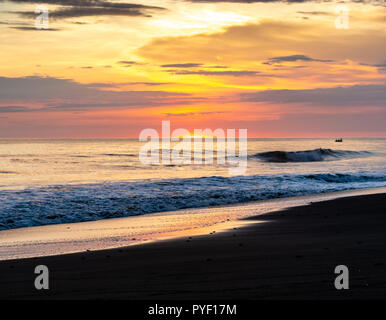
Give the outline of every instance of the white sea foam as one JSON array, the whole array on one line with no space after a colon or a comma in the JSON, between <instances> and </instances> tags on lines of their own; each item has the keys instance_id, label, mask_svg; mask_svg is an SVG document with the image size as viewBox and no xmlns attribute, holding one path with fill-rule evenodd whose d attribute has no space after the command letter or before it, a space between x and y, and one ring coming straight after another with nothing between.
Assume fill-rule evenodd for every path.
<instances>
[{"instance_id":1,"label":"white sea foam","mask_svg":"<svg viewBox=\"0 0 386 320\"><path fill-rule=\"evenodd\" d=\"M198 178L170 179L147 181L135 181L82 185L60 185L36 188L28 188L18 191L14 190L4 191L0 193L1 206L0 211L0 229L4 229L51 224L87 221L144 214L153 212L170 211L180 209L236 203L248 201L277 198L361 188L382 187L386 186L386 171L368 172L333 174L301 174L261 175L230 177L215 176Z\"/></svg>"}]
</instances>

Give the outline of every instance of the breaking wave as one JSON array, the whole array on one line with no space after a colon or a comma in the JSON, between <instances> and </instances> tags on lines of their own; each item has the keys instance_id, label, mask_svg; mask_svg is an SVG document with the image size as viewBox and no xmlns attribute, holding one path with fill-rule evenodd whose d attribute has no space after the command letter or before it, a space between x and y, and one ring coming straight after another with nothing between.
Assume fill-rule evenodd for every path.
<instances>
[{"instance_id":1,"label":"breaking wave","mask_svg":"<svg viewBox=\"0 0 386 320\"><path fill-rule=\"evenodd\" d=\"M3 191L0 192L0 230L32 226L77 222L138 215L149 213L199 207L228 204L311 194L363 188L386 187L386 170L375 172L335 173L301 174L259 175L231 177L213 176L209 177L159 180L134 181L81 185L59 185L55 186Z\"/></svg>"},{"instance_id":2,"label":"breaking wave","mask_svg":"<svg viewBox=\"0 0 386 320\"><path fill-rule=\"evenodd\" d=\"M258 153L253 156L254 157L267 162L306 162L327 161L343 159L352 158L367 157L373 155L373 153L366 151L356 151L340 150L324 149L320 148L318 149L302 151L272 151L268 152Z\"/></svg>"}]
</instances>

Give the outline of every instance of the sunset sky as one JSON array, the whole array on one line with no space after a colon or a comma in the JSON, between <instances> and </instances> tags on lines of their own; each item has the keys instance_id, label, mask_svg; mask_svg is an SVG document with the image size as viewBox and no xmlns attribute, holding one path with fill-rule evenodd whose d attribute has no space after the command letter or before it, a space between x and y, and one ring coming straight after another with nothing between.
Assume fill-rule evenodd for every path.
<instances>
[{"instance_id":1,"label":"sunset sky","mask_svg":"<svg viewBox=\"0 0 386 320\"><path fill-rule=\"evenodd\" d=\"M140 130L147 128L160 128L161 120L170 120L173 128L237 128L248 128L248 137L311 137L386 136L386 54L385 1L345 2L350 14L348 29L336 29L337 2L244 0L132 0L111 1L97 0L0 0L0 138L49 138L138 137ZM35 29L35 8L38 3L49 7L49 30Z\"/></svg>"}]
</instances>

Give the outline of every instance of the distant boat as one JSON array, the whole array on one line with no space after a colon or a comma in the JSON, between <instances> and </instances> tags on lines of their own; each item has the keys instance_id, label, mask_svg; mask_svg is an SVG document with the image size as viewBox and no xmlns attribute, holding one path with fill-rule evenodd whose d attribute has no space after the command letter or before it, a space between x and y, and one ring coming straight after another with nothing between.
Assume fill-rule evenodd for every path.
<instances>
[{"instance_id":1,"label":"distant boat","mask_svg":"<svg viewBox=\"0 0 386 320\"><path fill-rule=\"evenodd\" d=\"M343 139L341 138L337 139L336 138L335 142L343 142Z\"/></svg>"}]
</instances>

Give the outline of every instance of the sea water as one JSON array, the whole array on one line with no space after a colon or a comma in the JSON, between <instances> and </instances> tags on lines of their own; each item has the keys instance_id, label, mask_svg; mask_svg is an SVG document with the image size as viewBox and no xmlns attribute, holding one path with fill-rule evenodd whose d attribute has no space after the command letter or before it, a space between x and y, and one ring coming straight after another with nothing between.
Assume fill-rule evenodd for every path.
<instances>
[{"instance_id":1,"label":"sea water","mask_svg":"<svg viewBox=\"0 0 386 320\"><path fill-rule=\"evenodd\" d=\"M380 187L386 186L386 139L344 139L343 143L337 143L332 139L248 139L248 160L245 174L238 176L229 176L229 164L217 165L215 151L213 164L189 165L158 164L144 165L139 160L139 151L143 143L135 139L39 140L0 140L0 230L32 226L97 220L200 207L345 190Z\"/></svg>"}]
</instances>

